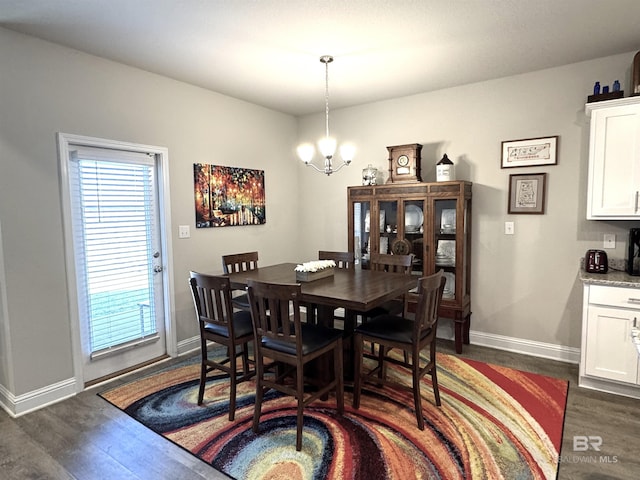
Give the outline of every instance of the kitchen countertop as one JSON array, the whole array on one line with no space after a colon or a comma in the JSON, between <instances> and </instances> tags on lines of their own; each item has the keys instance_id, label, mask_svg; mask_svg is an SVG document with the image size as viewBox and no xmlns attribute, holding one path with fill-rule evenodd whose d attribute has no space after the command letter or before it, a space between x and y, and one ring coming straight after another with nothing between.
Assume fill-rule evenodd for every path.
<instances>
[{"instance_id":1,"label":"kitchen countertop","mask_svg":"<svg viewBox=\"0 0 640 480\"><path fill-rule=\"evenodd\" d=\"M589 273L581 268L580 271L580 280L584 283L588 284L625 287L640 288L640 276L632 276L624 271L618 271L610 269L607 274Z\"/></svg>"}]
</instances>

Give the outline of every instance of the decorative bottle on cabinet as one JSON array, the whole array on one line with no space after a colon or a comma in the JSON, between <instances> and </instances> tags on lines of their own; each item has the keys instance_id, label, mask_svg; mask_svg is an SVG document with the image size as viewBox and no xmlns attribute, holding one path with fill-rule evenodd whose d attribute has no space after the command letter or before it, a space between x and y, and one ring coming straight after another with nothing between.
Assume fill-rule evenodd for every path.
<instances>
[{"instance_id":1,"label":"decorative bottle on cabinet","mask_svg":"<svg viewBox=\"0 0 640 480\"><path fill-rule=\"evenodd\" d=\"M445 153L441 160L436 164L436 180L439 182L450 181L455 180L454 169L454 165L452 161L448 157L446 153Z\"/></svg>"},{"instance_id":2,"label":"decorative bottle on cabinet","mask_svg":"<svg viewBox=\"0 0 640 480\"><path fill-rule=\"evenodd\" d=\"M414 257L413 272L416 276L429 275L443 269L447 281L439 312L440 316L454 320L456 352L461 353L463 345L469 343L470 310L471 198L472 183L464 181L393 184L348 187L348 249L362 259L361 268L368 268L369 255L374 252L397 254L413 253ZM416 306L409 294L410 310Z\"/></svg>"}]
</instances>

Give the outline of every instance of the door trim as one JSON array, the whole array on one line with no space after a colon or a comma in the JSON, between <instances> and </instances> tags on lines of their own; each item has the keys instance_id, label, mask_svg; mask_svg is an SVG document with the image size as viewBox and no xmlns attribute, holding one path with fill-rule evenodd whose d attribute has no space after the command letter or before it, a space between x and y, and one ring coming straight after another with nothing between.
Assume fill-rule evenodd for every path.
<instances>
[{"instance_id":1,"label":"door trim","mask_svg":"<svg viewBox=\"0 0 640 480\"><path fill-rule=\"evenodd\" d=\"M166 354L174 358L177 354L177 334L175 314L174 297L173 265L171 228L168 148L162 147L131 143L57 132L62 210L67 290L70 315L72 343L73 367L77 393L84 390L83 365L77 292L76 270L72 237L72 218L67 164L71 146L84 146L155 154L158 160L159 174L159 200L161 247L164 266L163 276L166 348Z\"/></svg>"}]
</instances>

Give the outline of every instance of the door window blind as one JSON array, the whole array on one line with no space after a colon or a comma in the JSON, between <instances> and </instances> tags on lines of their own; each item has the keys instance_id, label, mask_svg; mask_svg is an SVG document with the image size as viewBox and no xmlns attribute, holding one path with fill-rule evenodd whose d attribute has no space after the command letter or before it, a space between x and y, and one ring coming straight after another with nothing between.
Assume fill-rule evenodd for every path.
<instances>
[{"instance_id":1,"label":"door window blind","mask_svg":"<svg viewBox=\"0 0 640 480\"><path fill-rule=\"evenodd\" d=\"M145 154L82 147L72 152L70 165L73 229L79 296L79 309L89 331L91 355L103 353L107 350L137 342L156 334L156 327L153 297L153 239L155 212L154 197L155 181L153 157Z\"/></svg>"}]
</instances>

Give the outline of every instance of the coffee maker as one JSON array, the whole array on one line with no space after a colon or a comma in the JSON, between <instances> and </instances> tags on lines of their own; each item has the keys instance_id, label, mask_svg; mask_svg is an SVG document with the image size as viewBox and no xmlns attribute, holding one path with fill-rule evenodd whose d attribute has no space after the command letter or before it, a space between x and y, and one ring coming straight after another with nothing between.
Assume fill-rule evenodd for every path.
<instances>
[{"instance_id":1,"label":"coffee maker","mask_svg":"<svg viewBox=\"0 0 640 480\"><path fill-rule=\"evenodd\" d=\"M640 276L640 228L631 228L629 234L628 251L627 262L627 266L626 270L629 275Z\"/></svg>"}]
</instances>

